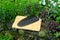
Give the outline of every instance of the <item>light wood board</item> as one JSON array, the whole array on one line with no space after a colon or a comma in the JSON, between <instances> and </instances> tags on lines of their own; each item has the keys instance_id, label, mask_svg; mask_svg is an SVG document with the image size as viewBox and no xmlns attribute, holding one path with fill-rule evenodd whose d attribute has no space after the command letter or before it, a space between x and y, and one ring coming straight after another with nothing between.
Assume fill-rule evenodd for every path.
<instances>
[{"instance_id":1,"label":"light wood board","mask_svg":"<svg viewBox=\"0 0 60 40\"><path fill-rule=\"evenodd\" d=\"M23 27L18 26L17 23L21 21L23 19L27 17L25 16L16 16L16 18L12 26L12 28L21 29L34 31L40 31L41 25L41 21L43 20L40 19L37 21L31 24L27 25Z\"/></svg>"}]
</instances>

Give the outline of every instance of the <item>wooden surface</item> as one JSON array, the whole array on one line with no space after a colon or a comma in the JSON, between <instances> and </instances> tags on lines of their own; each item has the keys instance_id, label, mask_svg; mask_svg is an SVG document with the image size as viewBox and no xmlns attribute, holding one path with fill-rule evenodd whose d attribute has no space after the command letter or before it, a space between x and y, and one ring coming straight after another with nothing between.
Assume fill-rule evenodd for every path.
<instances>
[{"instance_id":1,"label":"wooden surface","mask_svg":"<svg viewBox=\"0 0 60 40\"><path fill-rule=\"evenodd\" d=\"M23 19L27 17L25 16L17 16L12 26L12 28L21 29L34 31L40 31L41 25L41 21L43 20L40 19L37 21L31 24L27 25L23 27L18 26L17 23L21 21Z\"/></svg>"}]
</instances>

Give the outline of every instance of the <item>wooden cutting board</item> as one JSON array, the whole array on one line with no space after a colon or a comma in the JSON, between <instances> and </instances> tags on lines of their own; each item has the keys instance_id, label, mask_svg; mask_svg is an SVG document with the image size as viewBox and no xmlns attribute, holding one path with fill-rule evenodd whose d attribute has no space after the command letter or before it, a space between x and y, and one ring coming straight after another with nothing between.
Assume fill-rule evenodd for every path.
<instances>
[{"instance_id":1,"label":"wooden cutting board","mask_svg":"<svg viewBox=\"0 0 60 40\"><path fill-rule=\"evenodd\" d=\"M22 19L26 18L26 16L16 16L16 18L12 26L12 28L20 29L27 30L36 31L40 31L41 25L42 20L40 19L37 21L28 25L22 27L17 25Z\"/></svg>"}]
</instances>

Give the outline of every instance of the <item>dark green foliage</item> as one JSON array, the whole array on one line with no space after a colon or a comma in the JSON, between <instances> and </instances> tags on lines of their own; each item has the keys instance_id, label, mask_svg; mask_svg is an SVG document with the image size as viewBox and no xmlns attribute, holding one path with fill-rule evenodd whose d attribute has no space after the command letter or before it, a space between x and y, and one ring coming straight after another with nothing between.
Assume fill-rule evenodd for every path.
<instances>
[{"instance_id":1,"label":"dark green foliage","mask_svg":"<svg viewBox=\"0 0 60 40\"><path fill-rule=\"evenodd\" d=\"M43 5L43 4L39 4L39 1L42 1L42 0L0 0L0 27L2 30L5 30L5 31L7 30L12 33L11 34L16 37L17 36L17 39L18 39L18 36L17 35L19 35L19 38L21 36L23 38L24 37L24 34L25 34L24 31L21 30L18 31L17 30L14 30L12 29L12 24L14 22L15 18L17 15L23 15L23 16L38 16L43 19L42 20L44 20L46 22L45 24L41 24L44 25L44 27L45 27L45 24L46 24L46 27L47 25L49 26L47 27L49 29L49 33L50 31L53 31L49 34L48 35L52 35L52 32L54 37L54 33L56 37L60 36L60 33L58 31L55 30L57 30L60 29L60 26L59 25L60 25L60 8L58 8L58 4L55 7L51 3L50 6L48 6L49 5L50 1L48 1L46 0L46 5ZM9 33L4 33L6 35L0 34L0 40L12 40L12 38ZM47 33L44 32L43 30L39 35L39 36L42 36L42 37L44 36L45 37ZM27 40L31 38L34 39L34 37L31 36L30 34ZM49 20L50 21L50 20L53 20L53 21L47 23L47 20ZM57 0L54 0L55 2L57 2ZM56 24L57 26L55 27L55 24ZM55 23L55 22L58 22L58 23ZM37 39L37 36L35 40ZM59 25L57 25L59 23ZM55 33L55 31L57 32ZM55 21L55 22L52 22ZM1 33L1 30L0 30ZM40 35L43 34L43 35ZM29 37L31 37L29 38ZM45 20L44 19L45 19ZM47 24L46 23L47 23ZM49 25L48 24L49 24ZM59 27L58 27L59 26ZM49 27L49 28L48 27ZM45 29L45 28L44 28ZM16 36L15 35L16 35ZM49 36L50 37L50 36ZM39 37L40 38L40 37ZM3 39L4 38L4 39ZM51 38L50 39L51 39Z\"/></svg>"},{"instance_id":2,"label":"dark green foliage","mask_svg":"<svg viewBox=\"0 0 60 40\"><path fill-rule=\"evenodd\" d=\"M8 22L7 23L11 22L11 20L14 20L17 15L35 15L39 12L37 11L36 10L36 9L34 5L39 2L37 1L39 0L33 0L35 1L31 0L33 1L27 0L0 0L0 23L3 23L4 26L4 23Z\"/></svg>"},{"instance_id":3,"label":"dark green foliage","mask_svg":"<svg viewBox=\"0 0 60 40\"><path fill-rule=\"evenodd\" d=\"M15 18L17 14L18 15L23 15L32 14L39 13L34 10L36 10L34 6L38 1L38 0L31 1L29 0L23 0L25 1L21 0L14 0L16 1L12 0L5 0L7 1L3 0L0 0L0 12L1 20L5 19L11 20ZM32 5L31 6L31 4L32 4ZM29 9L29 7L30 7L30 8ZM4 20L4 21L5 21L6 20Z\"/></svg>"}]
</instances>

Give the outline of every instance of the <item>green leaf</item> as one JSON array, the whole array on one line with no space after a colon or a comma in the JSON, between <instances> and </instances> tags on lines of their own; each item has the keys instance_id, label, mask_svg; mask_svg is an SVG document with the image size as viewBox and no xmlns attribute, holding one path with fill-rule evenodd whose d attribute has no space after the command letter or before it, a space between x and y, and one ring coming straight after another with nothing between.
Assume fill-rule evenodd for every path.
<instances>
[{"instance_id":1,"label":"green leaf","mask_svg":"<svg viewBox=\"0 0 60 40\"><path fill-rule=\"evenodd\" d=\"M57 37L59 37L60 35L60 33L56 32L55 35Z\"/></svg>"},{"instance_id":2,"label":"green leaf","mask_svg":"<svg viewBox=\"0 0 60 40\"><path fill-rule=\"evenodd\" d=\"M56 21L59 22L60 22L60 16L58 17L56 17Z\"/></svg>"}]
</instances>

